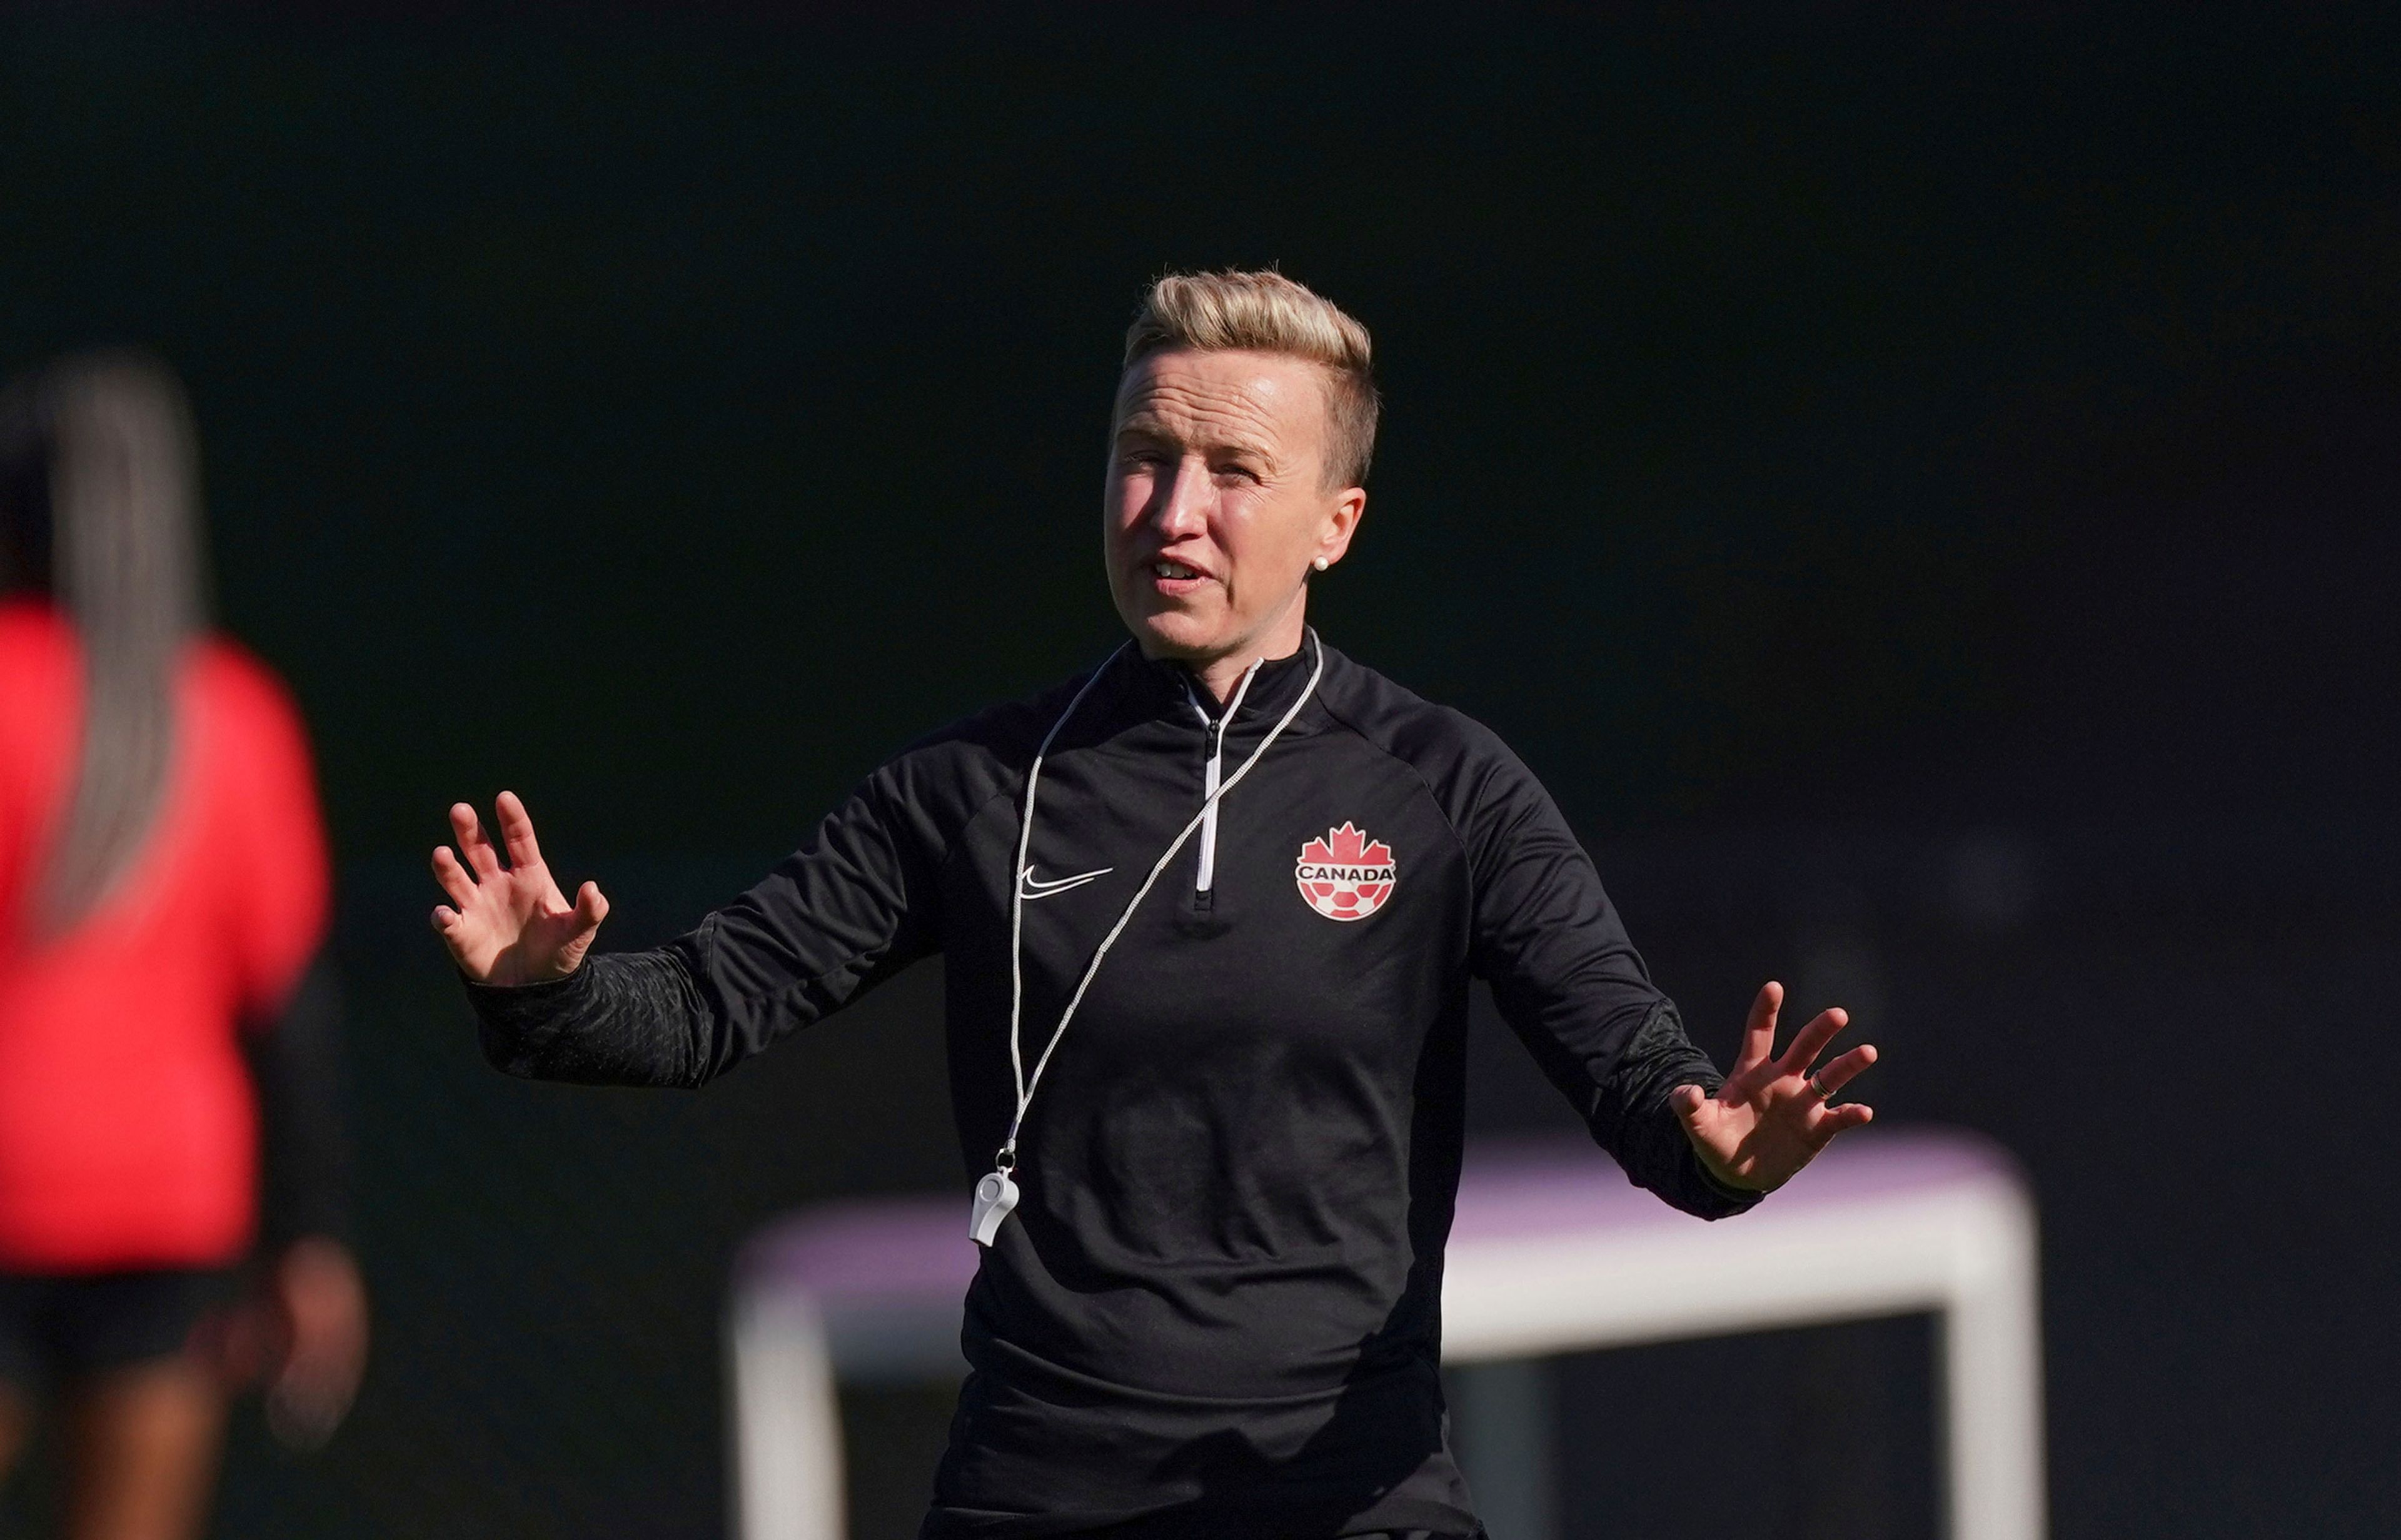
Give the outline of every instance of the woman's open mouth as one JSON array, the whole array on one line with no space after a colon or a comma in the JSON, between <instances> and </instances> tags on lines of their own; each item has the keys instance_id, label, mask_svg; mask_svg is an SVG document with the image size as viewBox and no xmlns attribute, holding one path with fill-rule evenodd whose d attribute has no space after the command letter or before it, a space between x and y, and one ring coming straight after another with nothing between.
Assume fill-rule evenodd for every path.
<instances>
[{"instance_id":1,"label":"woman's open mouth","mask_svg":"<svg viewBox=\"0 0 2401 1540\"><path fill-rule=\"evenodd\" d=\"M1145 570L1150 578L1152 589L1164 596L1180 596L1191 593L1208 579L1200 571L1173 559L1159 558L1146 564Z\"/></svg>"}]
</instances>

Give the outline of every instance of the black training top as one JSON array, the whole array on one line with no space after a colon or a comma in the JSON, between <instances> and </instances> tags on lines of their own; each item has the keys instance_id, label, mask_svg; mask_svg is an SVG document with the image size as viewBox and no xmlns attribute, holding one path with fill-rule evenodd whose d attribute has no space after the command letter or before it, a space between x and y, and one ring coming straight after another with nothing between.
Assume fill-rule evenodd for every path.
<instances>
[{"instance_id":1,"label":"black training top","mask_svg":"<svg viewBox=\"0 0 2401 1540\"><path fill-rule=\"evenodd\" d=\"M1036 1092L1019 1140L1020 1205L983 1257L966 1305L967 1380L925 1534L1028 1537L1128 1524L1127 1534L1341 1535L1412 1529L1463 1536L1476 1528L1447 1444L1438 1362L1440 1280L1461 1155L1462 1047L1471 979L1489 980L1503 1017L1632 1178L1684 1211L1715 1217L1747 1206L1701 1168L1668 1106L1674 1087L1721 1081L1647 974L1585 854L1532 774L1488 730L1321 646L1313 633L1296 656L1268 664L1223 713L1180 667L1122 651L1106 663L1044 758L1025 869L1014 870L1028 767L1086 676L946 730L882 766L763 882L662 950L596 956L565 981L516 989L472 988L489 1059L514 1075L591 1082L697 1086L928 954L946 954L948 1059L956 1124L969 1181L991 1170L1015 1106L1008 1042L1011 883L1022 881L1022 1041L1029 1071L1107 932L1221 774L1228 780L1297 702L1290 724L1177 854L1108 952Z\"/></svg>"}]
</instances>

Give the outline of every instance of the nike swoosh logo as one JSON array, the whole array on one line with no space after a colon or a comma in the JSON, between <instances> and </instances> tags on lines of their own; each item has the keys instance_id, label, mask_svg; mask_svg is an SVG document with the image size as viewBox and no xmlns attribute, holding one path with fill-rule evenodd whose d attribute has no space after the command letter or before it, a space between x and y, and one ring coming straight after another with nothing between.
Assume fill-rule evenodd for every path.
<instances>
[{"instance_id":1,"label":"nike swoosh logo","mask_svg":"<svg viewBox=\"0 0 2401 1540\"><path fill-rule=\"evenodd\" d=\"M1115 868L1104 868L1045 883L1034 876L1034 867L1028 866L1022 874L1021 898L1030 901L1049 897L1088 884L1113 872Z\"/></svg>"}]
</instances>

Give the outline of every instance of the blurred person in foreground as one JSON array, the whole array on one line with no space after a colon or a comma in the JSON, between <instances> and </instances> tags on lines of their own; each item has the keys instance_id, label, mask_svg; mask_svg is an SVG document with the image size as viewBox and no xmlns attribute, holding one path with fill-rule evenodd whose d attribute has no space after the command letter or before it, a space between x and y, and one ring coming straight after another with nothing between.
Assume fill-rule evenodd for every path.
<instances>
[{"instance_id":1,"label":"blurred person in foreground","mask_svg":"<svg viewBox=\"0 0 2401 1540\"><path fill-rule=\"evenodd\" d=\"M22 1451L38 1403L54 1405L62 1421L67 1533L78 1540L177 1540L203 1530L231 1389L264 1377L270 1424L287 1443L320 1443L348 1409L366 1352L365 1298L343 1233L344 1153L332 1081L336 999L324 957L330 873L308 746L295 706L263 665L205 629L196 447L184 397L165 370L139 357L97 354L63 362L0 395L0 1472Z\"/></svg>"},{"instance_id":2,"label":"blurred person in foreground","mask_svg":"<svg viewBox=\"0 0 2401 1540\"><path fill-rule=\"evenodd\" d=\"M1502 1015L1633 1180L1703 1218L1744 1211L1870 1110L1828 1102L1875 1056L1861 1045L1812 1070L1845 1018L1826 1011L1775 1052L1778 985L1760 991L1730 1074L1721 1077L1646 973L1583 849L1532 774L1484 727L1420 699L1327 646L1304 621L1310 580L1342 559L1359 527L1378 407L1365 328L1312 292L1270 271L1169 276L1152 288L1129 335L1109 442L1102 536L1108 587L1132 639L1091 670L936 734L882 766L765 881L661 950L589 956L608 903L591 882L569 901L550 874L521 801L501 794L497 847L464 804L433 869L449 900L432 919L466 979L489 1058L513 1074L575 1081L696 1087L933 952L946 954L949 1069L981 1264L966 1303L966 1379L925 1536L1471 1536L1481 1532L1449 1451L1438 1367L1440 1277L1462 1151L1463 1039L1471 979L1489 980Z\"/></svg>"}]
</instances>

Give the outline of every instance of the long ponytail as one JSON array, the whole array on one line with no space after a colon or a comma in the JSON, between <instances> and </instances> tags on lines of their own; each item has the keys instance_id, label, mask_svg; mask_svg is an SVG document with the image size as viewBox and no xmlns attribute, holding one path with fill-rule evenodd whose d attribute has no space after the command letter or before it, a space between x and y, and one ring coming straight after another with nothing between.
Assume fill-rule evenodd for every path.
<instances>
[{"instance_id":1,"label":"long ponytail","mask_svg":"<svg viewBox=\"0 0 2401 1540\"><path fill-rule=\"evenodd\" d=\"M185 396L165 366L140 354L111 352L72 356L10 389L0 405L0 589L48 593L78 634L85 662L84 722L78 769L67 818L43 870L36 912L43 928L54 934L69 929L106 899L145 846L164 801L176 745L175 676L183 648L205 626L205 573L199 526L197 440Z\"/></svg>"}]
</instances>

